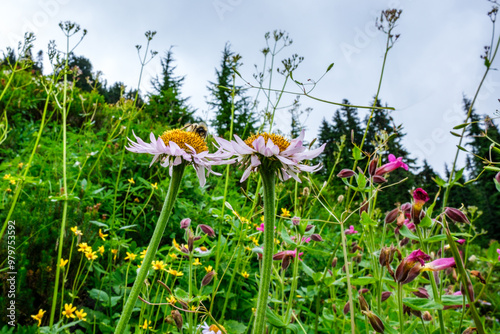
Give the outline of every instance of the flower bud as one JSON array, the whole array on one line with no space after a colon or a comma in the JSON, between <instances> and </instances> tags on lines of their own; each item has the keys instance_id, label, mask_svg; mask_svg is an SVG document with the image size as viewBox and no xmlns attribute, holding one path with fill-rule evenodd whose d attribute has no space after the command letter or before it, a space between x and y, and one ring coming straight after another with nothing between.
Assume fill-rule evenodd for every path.
<instances>
[{"instance_id":1,"label":"flower bud","mask_svg":"<svg viewBox=\"0 0 500 334\"><path fill-rule=\"evenodd\" d=\"M371 311L362 311L363 314L367 316L370 323L374 330L378 333L384 333L385 327L380 318Z\"/></svg>"},{"instance_id":2,"label":"flower bud","mask_svg":"<svg viewBox=\"0 0 500 334\"><path fill-rule=\"evenodd\" d=\"M477 332L477 328L475 327L469 327L463 331L462 334L471 334L475 332Z\"/></svg>"},{"instance_id":3,"label":"flower bud","mask_svg":"<svg viewBox=\"0 0 500 334\"><path fill-rule=\"evenodd\" d=\"M338 259L336 256L333 260L331 266L332 264L332 268L335 268L337 264L338 260Z\"/></svg>"},{"instance_id":4,"label":"flower bud","mask_svg":"<svg viewBox=\"0 0 500 334\"><path fill-rule=\"evenodd\" d=\"M179 331L181 331L183 325L183 321L182 316L178 310L172 310L171 313L172 316L176 326Z\"/></svg>"},{"instance_id":5,"label":"flower bud","mask_svg":"<svg viewBox=\"0 0 500 334\"><path fill-rule=\"evenodd\" d=\"M425 321L432 321L432 317L429 311L424 311L422 315L422 319Z\"/></svg>"},{"instance_id":6,"label":"flower bud","mask_svg":"<svg viewBox=\"0 0 500 334\"><path fill-rule=\"evenodd\" d=\"M310 195L310 191L309 187L304 187L302 193L302 194L304 197L308 197Z\"/></svg>"},{"instance_id":7,"label":"flower bud","mask_svg":"<svg viewBox=\"0 0 500 334\"><path fill-rule=\"evenodd\" d=\"M375 174L377 167L378 162L378 158L375 158L370 162L368 171L370 176L373 176Z\"/></svg>"},{"instance_id":8,"label":"flower bud","mask_svg":"<svg viewBox=\"0 0 500 334\"><path fill-rule=\"evenodd\" d=\"M392 223L398 218L400 211L400 209L399 208L395 208L386 215L385 219L385 223L388 224Z\"/></svg>"},{"instance_id":9,"label":"flower bud","mask_svg":"<svg viewBox=\"0 0 500 334\"><path fill-rule=\"evenodd\" d=\"M312 234L311 237L312 240L317 242L321 242L323 241L322 237L318 234Z\"/></svg>"},{"instance_id":10,"label":"flower bud","mask_svg":"<svg viewBox=\"0 0 500 334\"><path fill-rule=\"evenodd\" d=\"M412 205L411 204L411 203L406 202L408 203L404 203L401 207L401 210L406 214L410 214Z\"/></svg>"},{"instance_id":11,"label":"flower bud","mask_svg":"<svg viewBox=\"0 0 500 334\"><path fill-rule=\"evenodd\" d=\"M400 242L400 247L403 247L409 243L409 239L410 238L407 237L403 238Z\"/></svg>"},{"instance_id":12,"label":"flower bud","mask_svg":"<svg viewBox=\"0 0 500 334\"><path fill-rule=\"evenodd\" d=\"M215 232L213 228L209 226L204 224L200 224L199 226L202 231L210 237L215 237Z\"/></svg>"},{"instance_id":13,"label":"flower bud","mask_svg":"<svg viewBox=\"0 0 500 334\"><path fill-rule=\"evenodd\" d=\"M292 218L292 223L294 226L298 226L300 223L300 217L299 217L296 216Z\"/></svg>"},{"instance_id":14,"label":"flower bud","mask_svg":"<svg viewBox=\"0 0 500 334\"><path fill-rule=\"evenodd\" d=\"M191 220L190 218L186 218L181 220L180 225L181 229L186 229L190 226Z\"/></svg>"},{"instance_id":15,"label":"flower bud","mask_svg":"<svg viewBox=\"0 0 500 334\"><path fill-rule=\"evenodd\" d=\"M206 274L202 280L201 285L202 287L207 285L210 284L210 283L215 275L216 275L216 272L213 270Z\"/></svg>"},{"instance_id":16,"label":"flower bud","mask_svg":"<svg viewBox=\"0 0 500 334\"><path fill-rule=\"evenodd\" d=\"M392 294L392 292L388 291L384 291L383 293L382 291L381 297L381 301L383 302L389 298Z\"/></svg>"},{"instance_id":17,"label":"flower bud","mask_svg":"<svg viewBox=\"0 0 500 334\"><path fill-rule=\"evenodd\" d=\"M430 297L427 290L425 288L421 287L416 291L411 292L417 297L420 298L424 298L429 299Z\"/></svg>"},{"instance_id":18,"label":"flower bud","mask_svg":"<svg viewBox=\"0 0 500 334\"><path fill-rule=\"evenodd\" d=\"M364 201L361 206L359 210L359 215L361 216L363 212L367 212L369 208L369 203L368 201Z\"/></svg>"},{"instance_id":19,"label":"flower bud","mask_svg":"<svg viewBox=\"0 0 500 334\"><path fill-rule=\"evenodd\" d=\"M345 305L343 309L343 314L346 315L350 312L350 305L349 300Z\"/></svg>"},{"instance_id":20,"label":"flower bud","mask_svg":"<svg viewBox=\"0 0 500 334\"><path fill-rule=\"evenodd\" d=\"M283 271L286 271L290 264L291 258L291 256L287 255L285 255L282 260L282 262L281 266Z\"/></svg>"},{"instance_id":21,"label":"flower bud","mask_svg":"<svg viewBox=\"0 0 500 334\"><path fill-rule=\"evenodd\" d=\"M496 174L495 179L499 184L500 182L500 172Z\"/></svg>"},{"instance_id":22,"label":"flower bud","mask_svg":"<svg viewBox=\"0 0 500 334\"><path fill-rule=\"evenodd\" d=\"M384 183L388 180L383 177L379 175L375 175L371 178L373 179L373 183L378 184Z\"/></svg>"},{"instance_id":23,"label":"flower bud","mask_svg":"<svg viewBox=\"0 0 500 334\"><path fill-rule=\"evenodd\" d=\"M470 222L463 212L457 209L449 207L446 207L444 212L447 217L456 222L461 223L465 223L470 224Z\"/></svg>"},{"instance_id":24,"label":"flower bud","mask_svg":"<svg viewBox=\"0 0 500 334\"><path fill-rule=\"evenodd\" d=\"M358 299L361 311L369 311L369 306L362 294L359 294Z\"/></svg>"},{"instance_id":25,"label":"flower bud","mask_svg":"<svg viewBox=\"0 0 500 334\"><path fill-rule=\"evenodd\" d=\"M349 169L342 169L337 175L337 177L342 178L348 178L353 176L357 174L353 171Z\"/></svg>"},{"instance_id":26,"label":"flower bud","mask_svg":"<svg viewBox=\"0 0 500 334\"><path fill-rule=\"evenodd\" d=\"M305 232L307 232L313 228L313 225L307 225L305 229Z\"/></svg>"}]
</instances>

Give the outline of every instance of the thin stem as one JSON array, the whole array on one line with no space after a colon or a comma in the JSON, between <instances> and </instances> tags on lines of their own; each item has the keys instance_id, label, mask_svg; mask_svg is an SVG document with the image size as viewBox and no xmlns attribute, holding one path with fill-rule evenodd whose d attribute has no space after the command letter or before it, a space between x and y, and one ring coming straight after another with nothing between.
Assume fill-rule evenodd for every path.
<instances>
[{"instance_id":1,"label":"thin stem","mask_svg":"<svg viewBox=\"0 0 500 334\"><path fill-rule=\"evenodd\" d=\"M272 273L274 238L275 212L275 173L273 169L260 168L260 174L262 178L263 187L264 219L264 232L263 251L262 268L260 278L258 297L257 301L256 318L255 318L253 334L263 334L265 331L265 318L267 306L267 301Z\"/></svg>"},{"instance_id":2,"label":"thin stem","mask_svg":"<svg viewBox=\"0 0 500 334\"><path fill-rule=\"evenodd\" d=\"M399 311L398 313L400 326L399 330L401 334L402 333L404 332L404 320L403 301L402 302L403 294L403 288L401 283L399 283L398 286L398 305Z\"/></svg>"},{"instance_id":3,"label":"thin stem","mask_svg":"<svg viewBox=\"0 0 500 334\"><path fill-rule=\"evenodd\" d=\"M120 334L124 333L125 328L129 321L133 309L135 305L144 281L148 273L151 263L155 256L162 236L169 219L173 206L175 202L185 168L185 164L184 163L177 166L174 166L167 195L166 196L158 221L148 247L147 252L130 293L115 331L115 334Z\"/></svg>"}]
</instances>

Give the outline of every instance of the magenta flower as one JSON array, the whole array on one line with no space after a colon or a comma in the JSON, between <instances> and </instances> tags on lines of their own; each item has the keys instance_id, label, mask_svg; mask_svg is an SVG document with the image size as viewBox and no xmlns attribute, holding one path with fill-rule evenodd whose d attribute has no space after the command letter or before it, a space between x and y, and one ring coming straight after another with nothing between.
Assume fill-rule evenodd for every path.
<instances>
[{"instance_id":1,"label":"magenta flower","mask_svg":"<svg viewBox=\"0 0 500 334\"><path fill-rule=\"evenodd\" d=\"M261 223L260 227L257 227L256 230L264 232L264 223ZM276 229L276 226L273 228Z\"/></svg>"},{"instance_id":2,"label":"magenta flower","mask_svg":"<svg viewBox=\"0 0 500 334\"><path fill-rule=\"evenodd\" d=\"M424 265L420 270L421 272L426 271L438 271L446 269L455 266L455 260L452 256L451 258L441 258L433 261Z\"/></svg>"},{"instance_id":3,"label":"magenta flower","mask_svg":"<svg viewBox=\"0 0 500 334\"><path fill-rule=\"evenodd\" d=\"M252 171L258 171L259 168L270 168L275 169L281 181L285 181L292 177L297 181L302 182L298 176L299 172L315 172L321 168L320 164L312 166L301 164L302 161L313 159L323 152L326 144L324 144L318 148L307 152L303 142L305 133L303 130L298 137L289 141L280 135L264 133L253 135L244 141L236 135L234 135L235 141L230 141L220 138L215 138L221 149L225 152L232 152L245 169L240 182L246 181Z\"/></svg>"},{"instance_id":4,"label":"magenta flower","mask_svg":"<svg viewBox=\"0 0 500 334\"><path fill-rule=\"evenodd\" d=\"M499 254L498 260L500 261L500 249L497 249L497 253Z\"/></svg>"},{"instance_id":5,"label":"magenta flower","mask_svg":"<svg viewBox=\"0 0 500 334\"><path fill-rule=\"evenodd\" d=\"M299 260L301 261L303 260L299 257L305 253L301 252L297 255L297 249L293 250L294 251L288 250L279 252L273 255L273 260L282 260L286 257L292 257L294 258L297 256Z\"/></svg>"},{"instance_id":6,"label":"magenta flower","mask_svg":"<svg viewBox=\"0 0 500 334\"><path fill-rule=\"evenodd\" d=\"M414 202L419 204L421 203L422 205L428 201L429 201L430 197L428 195L426 191L421 188L418 188L414 190L413 194Z\"/></svg>"},{"instance_id":7,"label":"magenta flower","mask_svg":"<svg viewBox=\"0 0 500 334\"><path fill-rule=\"evenodd\" d=\"M222 149L212 154L208 153L208 148L203 138L194 132L189 132L182 130L177 129L166 131L156 139L154 134L150 132L150 143L146 143L133 132L136 142L128 138L130 146L125 149L135 153L147 153L153 155L150 167L159 159L161 167L169 167L169 173L171 176L173 167L183 163L192 165L196 171L201 186L204 186L206 181L205 176L205 170L215 175L222 175L212 171L210 166L233 163L236 160L230 160L231 153Z\"/></svg>"},{"instance_id":8,"label":"magenta flower","mask_svg":"<svg viewBox=\"0 0 500 334\"><path fill-rule=\"evenodd\" d=\"M389 154L388 158L389 162L376 169L375 175L380 176L382 176L393 171L398 168L404 168L407 172L408 170L408 165L406 164L402 161L403 157L396 158L393 154Z\"/></svg>"},{"instance_id":9,"label":"magenta flower","mask_svg":"<svg viewBox=\"0 0 500 334\"><path fill-rule=\"evenodd\" d=\"M358 231L354 230L354 226L352 225L350 225L349 229L346 229L345 232L346 235L350 235L354 234L359 233Z\"/></svg>"},{"instance_id":10,"label":"magenta flower","mask_svg":"<svg viewBox=\"0 0 500 334\"><path fill-rule=\"evenodd\" d=\"M409 254L406 258L405 257L399 265L396 270L395 277L394 277L397 283L404 284L411 282L420 274L420 269L424 266L425 262L431 260L430 256L418 249Z\"/></svg>"},{"instance_id":11,"label":"magenta flower","mask_svg":"<svg viewBox=\"0 0 500 334\"><path fill-rule=\"evenodd\" d=\"M309 243L311 241L311 237L303 237L302 240L302 242L307 243Z\"/></svg>"},{"instance_id":12,"label":"magenta flower","mask_svg":"<svg viewBox=\"0 0 500 334\"><path fill-rule=\"evenodd\" d=\"M466 239L459 239L455 241L457 242L457 243L461 245L463 245L466 241Z\"/></svg>"}]
</instances>

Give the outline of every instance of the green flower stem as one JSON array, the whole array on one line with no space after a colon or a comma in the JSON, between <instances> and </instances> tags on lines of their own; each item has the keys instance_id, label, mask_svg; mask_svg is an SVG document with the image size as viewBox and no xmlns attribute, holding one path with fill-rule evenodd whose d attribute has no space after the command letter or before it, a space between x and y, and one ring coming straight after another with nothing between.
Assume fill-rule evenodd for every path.
<instances>
[{"instance_id":1,"label":"green flower stem","mask_svg":"<svg viewBox=\"0 0 500 334\"><path fill-rule=\"evenodd\" d=\"M156 226L148 247L147 252L130 293L115 331L115 334L123 334L128 323L133 309L135 305L144 281L147 276L151 263L155 256L161 239L169 219L173 206L175 202L185 168L185 163L173 167L173 171L170 182L169 188Z\"/></svg>"},{"instance_id":2,"label":"green flower stem","mask_svg":"<svg viewBox=\"0 0 500 334\"><path fill-rule=\"evenodd\" d=\"M257 303L256 316L254 324L253 334L263 334L265 331L267 302L272 272L273 259L272 259L274 244L275 209L275 171L271 169L261 168L260 173L263 185L264 221L264 234L262 266Z\"/></svg>"},{"instance_id":3,"label":"green flower stem","mask_svg":"<svg viewBox=\"0 0 500 334\"><path fill-rule=\"evenodd\" d=\"M353 301L352 286L350 282L351 272L350 267L350 263L348 259L348 255L346 241L345 229L344 220L342 220L340 226L341 232L342 248L343 252L345 269L347 282L348 297L349 301L350 309L351 331L352 334L356 333L355 326L355 319L354 306Z\"/></svg>"},{"instance_id":4,"label":"green flower stem","mask_svg":"<svg viewBox=\"0 0 500 334\"><path fill-rule=\"evenodd\" d=\"M464 288L470 306L469 309L471 313L476 327L479 334L483 334L485 333L482 322L475 306L475 301L474 296L471 295L468 288L470 281L461 258L455 242L452 237L446 219L443 214L443 224L447 239L449 245L455 260L457 270L460 275L461 282Z\"/></svg>"},{"instance_id":5,"label":"green flower stem","mask_svg":"<svg viewBox=\"0 0 500 334\"><path fill-rule=\"evenodd\" d=\"M293 266L292 286L291 286L287 309L285 318L285 322L288 323L292 309L293 299L294 301L298 280L299 275L298 277L299 261L300 263L299 256L299 251L297 247L296 252L296 254L293 260L294 265Z\"/></svg>"},{"instance_id":6,"label":"green flower stem","mask_svg":"<svg viewBox=\"0 0 500 334\"><path fill-rule=\"evenodd\" d=\"M398 304L399 311L398 313L400 326L399 331L401 333L405 332L404 331L404 320L403 301L403 287L401 283L399 283L398 286Z\"/></svg>"}]
</instances>

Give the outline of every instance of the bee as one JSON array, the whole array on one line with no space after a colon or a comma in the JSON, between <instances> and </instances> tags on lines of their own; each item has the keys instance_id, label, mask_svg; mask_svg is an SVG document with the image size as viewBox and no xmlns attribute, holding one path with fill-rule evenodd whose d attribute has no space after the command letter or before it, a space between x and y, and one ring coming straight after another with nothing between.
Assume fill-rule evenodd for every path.
<instances>
[{"instance_id":1,"label":"bee","mask_svg":"<svg viewBox=\"0 0 500 334\"><path fill-rule=\"evenodd\" d=\"M189 132L193 132L197 134L205 140L208 134L208 129L207 125L203 122L199 122L201 123L191 123L186 125L182 128L180 129Z\"/></svg>"}]
</instances>

